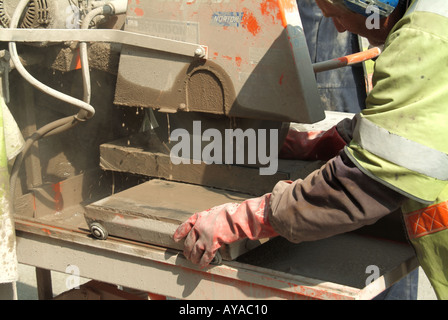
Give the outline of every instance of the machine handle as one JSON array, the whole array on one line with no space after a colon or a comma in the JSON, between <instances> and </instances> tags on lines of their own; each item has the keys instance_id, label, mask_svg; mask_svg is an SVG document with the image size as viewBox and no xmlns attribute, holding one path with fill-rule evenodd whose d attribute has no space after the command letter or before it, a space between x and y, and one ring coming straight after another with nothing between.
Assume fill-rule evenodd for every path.
<instances>
[{"instance_id":1,"label":"machine handle","mask_svg":"<svg viewBox=\"0 0 448 320\"><path fill-rule=\"evenodd\" d=\"M381 49L378 47L374 47L374 48L349 55L329 60L321 62L315 63L312 65L315 73L326 71L343 67L352 65L366 61L378 57L381 53Z\"/></svg>"}]
</instances>

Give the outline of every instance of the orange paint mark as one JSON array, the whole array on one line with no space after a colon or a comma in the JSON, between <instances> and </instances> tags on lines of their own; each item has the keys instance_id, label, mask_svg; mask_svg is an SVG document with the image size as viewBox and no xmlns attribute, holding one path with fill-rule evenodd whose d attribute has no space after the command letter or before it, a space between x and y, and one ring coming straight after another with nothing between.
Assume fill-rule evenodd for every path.
<instances>
[{"instance_id":1,"label":"orange paint mark","mask_svg":"<svg viewBox=\"0 0 448 320\"><path fill-rule=\"evenodd\" d=\"M82 68L81 60L79 55L77 55L76 59L75 70L83 69Z\"/></svg>"},{"instance_id":2,"label":"orange paint mark","mask_svg":"<svg viewBox=\"0 0 448 320\"><path fill-rule=\"evenodd\" d=\"M76 51L76 52L74 63L72 61L72 66L74 66L74 70L77 70L82 69L81 59L80 56L80 52L79 47Z\"/></svg>"},{"instance_id":3,"label":"orange paint mark","mask_svg":"<svg viewBox=\"0 0 448 320\"><path fill-rule=\"evenodd\" d=\"M61 189L61 183L55 183L57 184L53 184L52 189L53 187L54 195L55 209L57 213L63 209L63 199Z\"/></svg>"},{"instance_id":4,"label":"orange paint mark","mask_svg":"<svg viewBox=\"0 0 448 320\"><path fill-rule=\"evenodd\" d=\"M136 5L140 5L140 0L134 0L136 1L132 0L128 0L128 6L131 6L133 3L134 1ZM134 8L130 7L131 10L134 10L132 9Z\"/></svg>"},{"instance_id":5,"label":"orange paint mark","mask_svg":"<svg viewBox=\"0 0 448 320\"><path fill-rule=\"evenodd\" d=\"M225 56L223 55L222 57L228 60L232 60L233 58L229 56Z\"/></svg>"},{"instance_id":6,"label":"orange paint mark","mask_svg":"<svg viewBox=\"0 0 448 320\"><path fill-rule=\"evenodd\" d=\"M279 20L281 20L281 16L277 0L265 0L261 2L260 7L262 15L272 19L272 22L275 24Z\"/></svg>"},{"instance_id":7,"label":"orange paint mark","mask_svg":"<svg viewBox=\"0 0 448 320\"><path fill-rule=\"evenodd\" d=\"M134 11L137 16L142 16L144 15L144 11L140 8L136 8Z\"/></svg>"},{"instance_id":8,"label":"orange paint mark","mask_svg":"<svg viewBox=\"0 0 448 320\"><path fill-rule=\"evenodd\" d=\"M261 2L260 6L261 10L261 13L264 15L270 15L273 10L275 10L276 7L277 9L277 1L273 0L265 0Z\"/></svg>"},{"instance_id":9,"label":"orange paint mark","mask_svg":"<svg viewBox=\"0 0 448 320\"><path fill-rule=\"evenodd\" d=\"M251 33L255 36L261 31L261 28L257 20L253 14L253 13L246 11L249 9L245 8L244 9L244 14L242 20L242 25Z\"/></svg>"},{"instance_id":10,"label":"orange paint mark","mask_svg":"<svg viewBox=\"0 0 448 320\"><path fill-rule=\"evenodd\" d=\"M242 58L238 56L236 58L235 56L235 61L237 66L240 67L242 63Z\"/></svg>"},{"instance_id":11,"label":"orange paint mark","mask_svg":"<svg viewBox=\"0 0 448 320\"><path fill-rule=\"evenodd\" d=\"M44 228L42 229L41 230L48 235L51 235L51 231L47 229Z\"/></svg>"}]
</instances>

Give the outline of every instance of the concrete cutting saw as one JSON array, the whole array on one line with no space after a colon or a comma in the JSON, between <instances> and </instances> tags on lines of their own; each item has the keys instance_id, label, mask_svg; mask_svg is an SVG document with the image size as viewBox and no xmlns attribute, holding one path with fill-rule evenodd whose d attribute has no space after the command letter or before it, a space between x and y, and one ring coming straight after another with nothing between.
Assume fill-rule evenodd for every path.
<instances>
[{"instance_id":1,"label":"concrete cutting saw","mask_svg":"<svg viewBox=\"0 0 448 320\"><path fill-rule=\"evenodd\" d=\"M296 2L292 0L156 0L152 1L129 1L125 30L203 46L194 57L175 55L159 51L138 49L125 46L122 50L115 100L118 104L133 106L149 107L164 112L196 112L254 119L311 123L324 119L324 112L320 107L315 79Z\"/></svg>"},{"instance_id":2,"label":"concrete cutting saw","mask_svg":"<svg viewBox=\"0 0 448 320\"><path fill-rule=\"evenodd\" d=\"M324 119L324 112L320 105L314 73L308 51L296 2L292 0L237 0L159 0L155 1L129 1L125 30L184 43L201 45L191 56L172 54L163 51L124 46L121 53L115 100L115 104L150 108L151 121L163 145L171 149L173 145L170 136L175 129L184 128L193 135L193 124L200 122L202 132L211 129L219 130L224 138L226 129L243 129L266 130L268 142L271 130L278 130L278 145L281 146L287 132L289 122L312 123Z\"/></svg>"},{"instance_id":3,"label":"concrete cutting saw","mask_svg":"<svg viewBox=\"0 0 448 320\"><path fill-rule=\"evenodd\" d=\"M275 154L281 146L290 122L313 123L326 118L318 94L314 68L311 63L296 0L146 0L76 1L12 0L0 2L1 42L10 43L14 64L18 71L22 70L15 43L32 44L25 47L29 53L37 47L46 49L57 43L71 43L73 48L61 48L65 71L77 70L79 61L82 73L84 94L83 101L59 94L60 99L81 108L75 119L85 121L94 116L94 110L90 103L91 87L89 63L104 59L103 55L89 56L93 48L87 48L87 44L112 43L119 45L119 61L111 91L115 105L145 109L153 129L148 137L146 130L136 137L127 137L100 145L100 169L142 175L154 179L85 206L85 218L93 236L103 240L110 235L176 249L182 249L170 239L175 228L191 214L231 200L236 201L270 190L277 181L296 179L308 169L309 165L288 163L281 170L277 170L277 164L267 176L261 176L258 166L263 163L249 161L256 143L258 156L264 140L264 156ZM176 166L171 155L177 144L173 142L173 132L180 128L189 134L192 151L187 153L194 157L196 137L200 136L200 156L206 155L211 142L203 137L221 137L221 148L212 148L223 151L222 160L240 156L237 143L230 148L225 138L228 131L239 132L246 138L249 130L256 133L255 142L244 143L242 166L212 165L203 162ZM228 248L226 259L230 260L259 244L247 241ZM125 20L122 29L115 19L104 19L118 16ZM79 42L79 60L75 49ZM26 79L34 80L25 73L21 73ZM114 57L112 47L107 57ZM158 145L153 149L148 149L148 139L151 146ZM110 22L113 27L102 27ZM161 151L170 151L170 156Z\"/></svg>"}]
</instances>

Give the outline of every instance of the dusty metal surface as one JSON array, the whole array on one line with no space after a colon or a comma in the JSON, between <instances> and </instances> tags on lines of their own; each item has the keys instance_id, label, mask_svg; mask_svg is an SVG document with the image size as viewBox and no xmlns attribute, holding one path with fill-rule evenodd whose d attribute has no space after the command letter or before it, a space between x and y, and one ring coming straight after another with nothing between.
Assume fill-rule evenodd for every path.
<instances>
[{"instance_id":1,"label":"dusty metal surface","mask_svg":"<svg viewBox=\"0 0 448 320\"><path fill-rule=\"evenodd\" d=\"M38 45L34 42L29 45L18 44L20 48L20 57L23 64L28 67L38 65L63 72L68 72L80 69L81 67L79 46L79 42L67 36L66 39L70 39L70 41L62 41L54 43L42 42L42 46ZM118 72L118 68L121 49L121 43L107 42L103 42L89 43L88 48L89 66L93 69L110 73L116 75ZM99 27L101 28L118 30L122 29L125 19L125 15L119 15L102 22ZM30 40L35 42L36 38L36 30L19 30L23 32L30 32ZM50 29L38 29L37 31L52 32ZM67 35L59 31L57 35ZM110 88L112 95L115 88ZM1 42L0 45L2 45L7 42Z\"/></svg>"},{"instance_id":2,"label":"dusty metal surface","mask_svg":"<svg viewBox=\"0 0 448 320\"><path fill-rule=\"evenodd\" d=\"M120 45L107 43L95 43L88 46L89 61L89 66L94 69L107 72L116 75L118 71L119 60L121 47ZM71 45L60 47L58 46L48 49L49 54L46 58L46 63L53 69L65 72L73 71L80 68L80 62L79 51L76 43L71 43Z\"/></svg>"},{"instance_id":3,"label":"dusty metal surface","mask_svg":"<svg viewBox=\"0 0 448 320\"><path fill-rule=\"evenodd\" d=\"M93 70L91 74L92 78L92 104L95 105L96 113L94 118L68 131L52 137L42 139L33 145L20 172L22 179L18 184L17 191L17 196L27 192L28 188L37 187L43 184L54 184L98 167L99 159L99 145L105 142L117 139L138 131L143 119L143 114L138 109L117 107L113 103L113 89L115 85L115 76L109 73ZM10 87L11 93L11 102L8 106L21 129L25 138L29 137L34 131L52 121L69 115L74 112L70 106L31 87L14 71L11 74L11 82L15 84ZM77 71L65 73L48 69L44 66L34 66L29 68L30 72L43 82L65 93L77 96L82 96L82 86L81 73ZM27 108L27 112L23 112L23 107Z\"/></svg>"},{"instance_id":4,"label":"dusty metal surface","mask_svg":"<svg viewBox=\"0 0 448 320\"><path fill-rule=\"evenodd\" d=\"M197 2L187 5L181 2L144 1L129 5L125 30L163 38L200 44L206 46L209 52L207 60L169 55L157 51L143 50L125 46L122 50L115 103L124 105L148 107L175 112L180 109L223 114L233 117L242 117L289 122L293 121L311 123L324 118L323 111L320 106L314 76L298 11L295 1L284 1L280 2L247 0L239 1L230 0L223 2Z\"/></svg>"}]
</instances>

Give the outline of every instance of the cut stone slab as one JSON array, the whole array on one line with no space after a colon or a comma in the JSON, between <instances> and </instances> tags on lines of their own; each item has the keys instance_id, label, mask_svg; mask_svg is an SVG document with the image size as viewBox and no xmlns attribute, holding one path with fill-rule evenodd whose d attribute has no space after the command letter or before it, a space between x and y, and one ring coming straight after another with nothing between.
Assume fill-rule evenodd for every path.
<instances>
[{"instance_id":1,"label":"cut stone slab","mask_svg":"<svg viewBox=\"0 0 448 320\"><path fill-rule=\"evenodd\" d=\"M178 226L188 219L194 213L203 211L218 205L231 202L241 202L250 197L248 195L200 186L155 179L110 196L86 206L86 219L88 224L99 223L106 229L109 235L179 250L183 250L183 242L177 243L171 238ZM223 260L233 260L268 240L268 239L257 241L245 240L229 245L225 245L219 250Z\"/></svg>"},{"instance_id":2,"label":"cut stone slab","mask_svg":"<svg viewBox=\"0 0 448 320\"><path fill-rule=\"evenodd\" d=\"M253 166L218 164L185 164L173 165L169 155L148 143L151 139L147 133L140 133L133 136L100 145L100 165L103 170L136 174L161 179L194 184L249 194L253 196L260 196L271 191L277 182L281 180L290 180L303 179L315 170L320 168L325 162L321 161L278 160L278 171L272 175L261 175L258 167Z\"/></svg>"}]
</instances>

